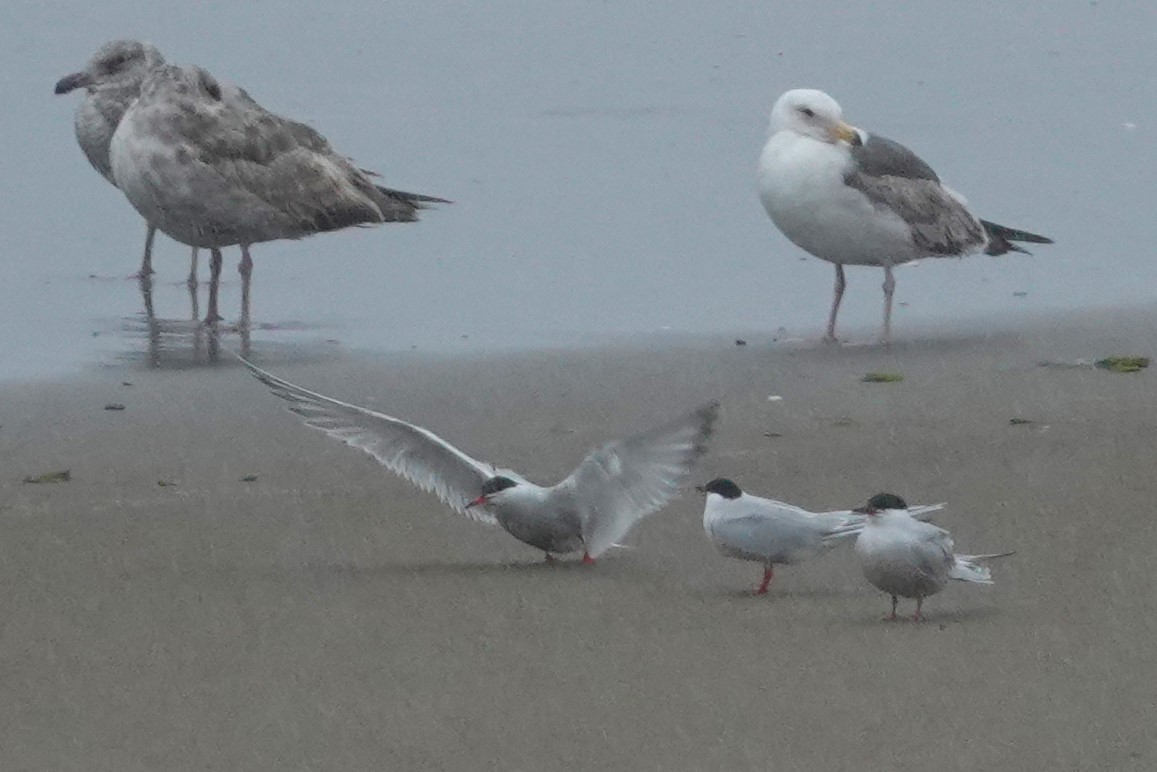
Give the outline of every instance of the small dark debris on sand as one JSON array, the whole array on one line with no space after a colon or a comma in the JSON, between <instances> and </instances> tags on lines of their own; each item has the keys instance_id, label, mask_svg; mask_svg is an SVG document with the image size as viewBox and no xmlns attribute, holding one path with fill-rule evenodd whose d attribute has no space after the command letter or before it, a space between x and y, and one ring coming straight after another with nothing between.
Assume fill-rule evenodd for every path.
<instances>
[{"instance_id":1,"label":"small dark debris on sand","mask_svg":"<svg viewBox=\"0 0 1157 772\"><path fill-rule=\"evenodd\" d=\"M1018 418L1014 417L1014 418L1009 419L1009 425L1015 426L1022 425L1029 425L1035 423L1035 421L1028 419Z\"/></svg>"},{"instance_id":2,"label":"small dark debris on sand","mask_svg":"<svg viewBox=\"0 0 1157 772\"><path fill-rule=\"evenodd\" d=\"M249 474L242 477L240 481L245 482L253 482L258 479L258 475L254 474Z\"/></svg>"},{"instance_id":3,"label":"small dark debris on sand","mask_svg":"<svg viewBox=\"0 0 1157 772\"><path fill-rule=\"evenodd\" d=\"M893 383L903 381L903 376L898 373L876 372L868 372L860 380L866 383Z\"/></svg>"},{"instance_id":4,"label":"small dark debris on sand","mask_svg":"<svg viewBox=\"0 0 1157 772\"><path fill-rule=\"evenodd\" d=\"M125 405L121 403L110 403L105 405L103 409L107 411L122 411L126 409Z\"/></svg>"}]
</instances>

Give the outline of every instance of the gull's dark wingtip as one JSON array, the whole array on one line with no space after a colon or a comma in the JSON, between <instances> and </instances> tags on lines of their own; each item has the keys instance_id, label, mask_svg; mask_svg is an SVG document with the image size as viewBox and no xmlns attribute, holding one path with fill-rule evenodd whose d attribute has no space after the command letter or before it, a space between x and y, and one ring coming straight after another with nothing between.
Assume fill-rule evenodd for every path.
<instances>
[{"instance_id":1,"label":"gull's dark wingtip","mask_svg":"<svg viewBox=\"0 0 1157 772\"><path fill-rule=\"evenodd\" d=\"M996 256L1012 252L1017 252L1025 254L1033 254L1027 250L1018 246L1013 242L1019 242L1039 244L1054 244L1052 239L1041 235L1018 229L1011 228L988 221L980 220L989 240L985 253L991 256Z\"/></svg>"}]
</instances>

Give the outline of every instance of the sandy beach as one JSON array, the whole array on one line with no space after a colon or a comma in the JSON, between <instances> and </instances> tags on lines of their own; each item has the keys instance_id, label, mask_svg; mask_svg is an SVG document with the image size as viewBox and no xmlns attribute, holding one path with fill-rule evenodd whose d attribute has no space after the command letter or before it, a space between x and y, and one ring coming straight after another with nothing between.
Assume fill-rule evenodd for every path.
<instances>
[{"instance_id":1,"label":"sandy beach","mask_svg":"<svg viewBox=\"0 0 1157 772\"><path fill-rule=\"evenodd\" d=\"M834 350L751 335L741 347L733 339L653 340L644 345L444 358L415 353L371 358L341 352L313 361L256 347L259 364L305 387L406 418L437 431L472 454L553 483L597 443L640 429L711 397L724 404L719 429L696 477L730 476L746 489L816 509L848 508L885 489L918 503L949 502L939 518L964 552L1018 551L994 568L996 587L953 586L926 603L927 622L884 623L889 600L863 580L850 549L779 571L768 597L752 597L761 569L717 555L701 533L702 500L692 492L652 517L592 569L571 561L553 565L500 530L463 521L362 454L309 429L236 364L177 372L115 367L66 381L0 386L0 728L0 770L722 769L1019 770L1150 769L1157 765L1153 680L1157 667L1156 519L1157 397L1150 374L1038 365L1154 351L1157 313L1142 309L1040 319L1023 329L930 333L926 342ZM65 468L70 482L29 485L22 478ZM900 383L862 383L868 371L901 373Z\"/></svg>"}]
</instances>

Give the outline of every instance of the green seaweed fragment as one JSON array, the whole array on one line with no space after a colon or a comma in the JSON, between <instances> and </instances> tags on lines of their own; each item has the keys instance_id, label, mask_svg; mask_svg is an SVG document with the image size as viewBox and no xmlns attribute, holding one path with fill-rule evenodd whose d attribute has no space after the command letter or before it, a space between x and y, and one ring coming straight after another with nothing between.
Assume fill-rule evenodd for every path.
<instances>
[{"instance_id":1,"label":"green seaweed fragment","mask_svg":"<svg viewBox=\"0 0 1157 772\"><path fill-rule=\"evenodd\" d=\"M39 475L27 476L23 478L23 483L33 483L37 484L44 483L53 483L66 482L71 479L71 473L69 468L64 470L56 471L44 473Z\"/></svg>"},{"instance_id":2,"label":"green seaweed fragment","mask_svg":"<svg viewBox=\"0 0 1157 772\"><path fill-rule=\"evenodd\" d=\"M1135 356L1115 356L1102 359L1095 362L1095 367L1113 372L1126 373L1132 373L1141 371L1149 366L1150 360L1148 357Z\"/></svg>"},{"instance_id":3,"label":"green seaweed fragment","mask_svg":"<svg viewBox=\"0 0 1157 772\"><path fill-rule=\"evenodd\" d=\"M893 383L903 381L903 377L900 373L877 372L868 372L860 380L866 383Z\"/></svg>"}]
</instances>

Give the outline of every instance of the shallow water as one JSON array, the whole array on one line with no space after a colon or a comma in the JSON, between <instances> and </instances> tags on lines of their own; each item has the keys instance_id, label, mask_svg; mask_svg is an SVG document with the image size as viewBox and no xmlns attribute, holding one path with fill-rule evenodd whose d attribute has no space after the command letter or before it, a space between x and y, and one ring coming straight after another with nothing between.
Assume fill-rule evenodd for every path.
<instances>
[{"instance_id":1,"label":"shallow water","mask_svg":"<svg viewBox=\"0 0 1157 772\"><path fill-rule=\"evenodd\" d=\"M0 378L50 376L100 364L197 361L193 335L169 335L167 357L150 357L143 300L136 282L124 279L138 264L145 226L123 198L88 166L71 135L75 97L54 97L51 86L110 38L137 37L155 42L171 61L197 63L244 86L265 106L315 125L343 152L384 173L389 184L455 200L415 225L385 226L254 248L253 344L347 345L360 348L456 350L579 343L606 335L767 330L819 335L830 298L832 268L792 247L767 220L754 193L754 173L771 102L786 87L819 86L842 101L848 121L901 140L923 156L988 219L1050 235L1059 243L1026 256L927 262L898 271L897 337L927 322L977 321L1050 308L1081 308L1152 300L1157 278L1152 170L1157 167L1157 104L1149 97L1157 60L1157 12L1140 3L975 4L882 10L837 3L700 4L370 3L336 15L308 2L201 5L117 1L102 8L11 2L0 41L5 104L3 178L7 187L0 218L8 266L0 309ZM188 319L187 249L162 237L156 242L154 306L161 320ZM881 273L853 268L841 318L843 329L870 336L879 322ZM228 252L223 312L234 320L239 294L235 250Z\"/></svg>"}]
</instances>

